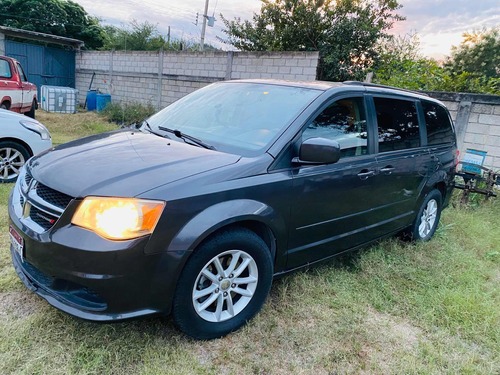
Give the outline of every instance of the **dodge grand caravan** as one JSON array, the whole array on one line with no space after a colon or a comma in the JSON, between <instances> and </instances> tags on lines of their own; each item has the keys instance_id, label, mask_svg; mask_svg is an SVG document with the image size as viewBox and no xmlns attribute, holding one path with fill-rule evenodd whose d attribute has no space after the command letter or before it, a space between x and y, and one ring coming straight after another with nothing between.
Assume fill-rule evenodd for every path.
<instances>
[{"instance_id":1,"label":"dodge grand caravan","mask_svg":"<svg viewBox=\"0 0 500 375\"><path fill-rule=\"evenodd\" d=\"M422 242L430 239L436 229L441 211L449 202L458 155L454 130L448 111L440 102L419 94L391 88L359 83L293 82L266 80L218 82L190 94L154 115L136 128L101 134L68 143L29 159L9 198L11 251L14 267L24 284L56 307L77 317L97 321L112 321L152 314L172 314L177 324L186 334L203 339L220 337L242 326L260 310L270 289L273 277L367 244L375 240L401 232Z\"/></svg>"}]
</instances>

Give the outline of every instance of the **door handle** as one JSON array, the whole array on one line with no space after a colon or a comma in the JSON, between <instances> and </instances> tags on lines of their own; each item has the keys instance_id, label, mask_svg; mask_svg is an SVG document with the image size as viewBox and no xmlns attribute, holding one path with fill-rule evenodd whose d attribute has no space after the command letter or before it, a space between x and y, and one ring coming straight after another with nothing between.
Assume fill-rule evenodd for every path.
<instances>
[{"instance_id":1,"label":"door handle","mask_svg":"<svg viewBox=\"0 0 500 375\"><path fill-rule=\"evenodd\" d=\"M363 170L356 175L362 180L365 180L370 177L374 175L375 175L375 171L371 170L367 170L365 169Z\"/></svg>"},{"instance_id":2,"label":"door handle","mask_svg":"<svg viewBox=\"0 0 500 375\"><path fill-rule=\"evenodd\" d=\"M395 169L393 166L389 165L385 167L380 169L380 172L386 174L386 175L390 175Z\"/></svg>"}]
</instances>

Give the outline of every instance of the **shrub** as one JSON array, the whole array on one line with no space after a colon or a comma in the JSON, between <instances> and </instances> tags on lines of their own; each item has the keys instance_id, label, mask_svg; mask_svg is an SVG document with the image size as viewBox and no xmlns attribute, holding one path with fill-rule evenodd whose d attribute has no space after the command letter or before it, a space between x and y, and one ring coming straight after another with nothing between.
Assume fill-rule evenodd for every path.
<instances>
[{"instance_id":1,"label":"shrub","mask_svg":"<svg viewBox=\"0 0 500 375\"><path fill-rule=\"evenodd\" d=\"M157 110L151 103L143 104L135 102L131 103L125 103L122 102L118 103L111 103L107 105L105 109L100 114L105 117L110 121L122 125L128 125L136 123L138 124L145 120L157 111Z\"/></svg>"}]
</instances>

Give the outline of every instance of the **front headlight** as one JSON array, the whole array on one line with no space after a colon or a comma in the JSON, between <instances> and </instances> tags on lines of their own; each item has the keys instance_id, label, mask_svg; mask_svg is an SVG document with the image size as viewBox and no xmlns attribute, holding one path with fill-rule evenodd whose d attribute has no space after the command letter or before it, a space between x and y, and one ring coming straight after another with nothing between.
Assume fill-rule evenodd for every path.
<instances>
[{"instance_id":1,"label":"front headlight","mask_svg":"<svg viewBox=\"0 0 500 375\"><path fill-rule=\"evenodd\" d=\"M50 135L49 131L45 128L45 126L38 122L22 120L21 122L20 120L20 124L27 129L36 133L39 134L42 140L48 140L50 139Z\"/></svg>"},{"instance_id":2,"label":"front headlight","mask_svg":"<svg viewBox=\"0 0 500 375\"><path fill-rule=\"evenodd\" d=\"M161 215L165 206L165 202L153 200L148 200L132 198L87 197L82 202L75 213L72 219L72 224L91 230L105 238L113 240L123 240L132 239L152 233Z\"/></svg>"}]
</instances>

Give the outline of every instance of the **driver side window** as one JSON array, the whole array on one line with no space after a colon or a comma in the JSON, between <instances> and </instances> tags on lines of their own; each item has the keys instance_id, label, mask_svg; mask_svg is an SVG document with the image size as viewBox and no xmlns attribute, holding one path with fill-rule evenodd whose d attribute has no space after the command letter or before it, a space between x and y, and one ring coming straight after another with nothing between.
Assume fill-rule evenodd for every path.
<instances>
[{"instance_id":1,"label":"driver side window","mask_svg":"<svg viewBox=\"0 0 500 375\"><path fill-rule=\"evenodd\" d=\"M320 137L336 141L340 144L341 152L341 157L348 157L364 155L368 153L367 138L367 127L366 114L364 108L363 97L355 97L338 100L331 104L318 115L309 125L304 131L302 135L302 141L312 138Z\"/></svg>"}]
</instances>

